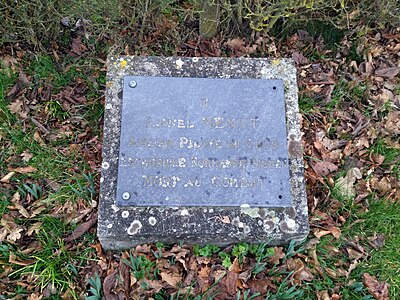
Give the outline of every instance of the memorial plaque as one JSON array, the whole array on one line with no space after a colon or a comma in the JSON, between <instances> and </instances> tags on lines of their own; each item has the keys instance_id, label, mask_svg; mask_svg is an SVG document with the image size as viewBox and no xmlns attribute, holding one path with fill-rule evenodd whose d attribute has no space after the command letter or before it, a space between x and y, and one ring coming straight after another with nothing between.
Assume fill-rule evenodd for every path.
<instances>
[{"instance_id":1,"label":"memorial plaque","mask_svg":"<svg viewBox=\"0 0 400 300\"><path fill-rule=\"evenodd\" d=\"M223 246L242 241L250 243L267 243L271 245L281 245L293 240L299 241L305 238L309 231L299 113L297 99L296 68L291 60L248 59L242 58L154 57L109 56L107 64L107 84L105 108L97 234L104 250L118 250L130 248L143 243L161 243L215 244Z\"/></svg>"},{"instance_id":2,"label":"memorial plaque","mask_svg":"<svg viewBox=\"0 0 400 300\"><path fill-rule=\"evenodd\" d=\"M284 93L283 80L249 79L190 78L135 76L125 76L123 88L121 130L117 192L117 205L124 206L226 206L287 207L291 205Z\"/></svg>"}]
</instances>

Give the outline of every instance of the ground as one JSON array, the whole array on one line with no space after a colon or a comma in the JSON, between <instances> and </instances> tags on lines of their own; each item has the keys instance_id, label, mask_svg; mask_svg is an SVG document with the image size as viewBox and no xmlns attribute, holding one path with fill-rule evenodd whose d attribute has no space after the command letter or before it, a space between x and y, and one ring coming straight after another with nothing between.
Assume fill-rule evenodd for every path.
<instances>
[{"instance_id":1,"label":"ground","mask_svg":"<svg viewBox=\"0 0 400 300\"><path fill-rule=\"evenodd\" d=\"M144 16L135 8L130 13L140 15L138 27L132 27L133 21L123 16L109 28L106 19L70 17L65 9L53 25L55 33L47 36L34 21L36 10L29 12L31 25L21 26L24 14L5 10L1 18L18 29L4 33L0 50L0 261L0 299L151 299L397 299L400 294L400 141L400 28L387 22L383 26L354 16L358 11L347 11L348 26L335 27L324 17L309 23L295 24L291 27L277 23L274 30L266 31L250 26L247 31L239 31L231 24L213 38L202 38L198 33L197 15L191 12L191 1L182 1L176 4L162 7L160 17L154 17L156 9L151 5ZM222 249L212 245L201 247L178 244L172 245L152 244L121 252L104 253L96 237L96 228L105 84L105 62L107 53L149 55L203 56L292 58L298 70L299 102L302 118L303 145L311 230L308 239L299 245L290 244L282 247L272 247L242 243ZM47 22L54 21L49 13Z\"/></svg>"}]
</instances>

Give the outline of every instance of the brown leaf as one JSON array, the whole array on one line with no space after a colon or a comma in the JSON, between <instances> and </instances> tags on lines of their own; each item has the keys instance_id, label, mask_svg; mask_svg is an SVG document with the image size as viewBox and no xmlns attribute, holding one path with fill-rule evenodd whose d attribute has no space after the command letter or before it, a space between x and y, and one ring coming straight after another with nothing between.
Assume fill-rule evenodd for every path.
<instances>
[{"instance_id":1,"label":"brown leaf","mask_svg":"<svg viewBox=\"0 0 400 300\"><path fill-rule=\"evenodd\" d=\"M137 283L140 288L138 289L139 293L145 293L151 295L159 292L163 287L161 281L155 280L142 279Z\"/></svg>"},{"instance_id":2,"label":"brown leaf","mask_svg":"<svg viewBox=\"0 0 400 300\"><path fill-rule=\"evenodd\" d=\"M41 145L45 145L45 143L40 134L37 130L36 132L35 132L33 137L35 141Z\"/></svg>"},{"instance_id":3,"label":"brown leaf","mask_svg":"<svg viewBox=\"0 0 400 300\"><path fill-rule=\"evenodd\" d=\"M205 265L206 266L202 267L201 268L198 272L198 277L204 278L208 278L210 274L211 268L209 266Z\"/></svg>"},{"instance_id":4,"label":"brown leaf","mask_svg":"<svg viewBox=\"0 0 400 300\"><path fill-rule=\"evenodd\" d=\"M5 183L9 183L10 180L15 173L16 172L10 172L2 178L1 177L0 182Z\"/></svg>"},{"instance_id":5,"label":"brown leaf","mask_svg":"<svg viewBox=\"0 0 400 300\"><path fill-rule=\"evenodd\" d=\"M33 224L33 225L29 227L27 231L27 235L30 236L35 232L36 234L39 233L40 230L42 225L42 222L37 222Z\"/></svg>"},{"instance_id":6,"label":"brown leaf","mask_svg":"<svg viewBox=\"0 0 400 300\"><path fill-rule=\"evenodd\" d=\"M376 234L375 232L374 236L370 237L368 237L369 242L368 243L375 249L379 249L383 247L385 243L385 235L383 234Z\"/></svg>"},{"instance_id":7,"label":"brown leaf","mask_svg":"<svg viewBox=\"0 0 400 300\"><path fill-rule=\"evenodd\" d=\"M309 60L301 53L297 51L294 51L292 54L292 58L298 66L299 65L304 64L308 64L309 62Z\"/></svg>"},{"instance_id":8,"label":"brown leaf","mask_svg":"<svg viewBox=\"0 0 400 300\"><path fill-rule=\"evenodd\" d=\"M332 226L331 226L325 230L323 230L319 229L314 232L314 234L317 238L321 238L321 237L326 235L331 234L336 238L340 238L341 231L338 227Z\"/></svg>"},{"instance_id":9,"label":"brown leaf","mask_svg":"<svg viewBox=\"0 0 400 300\"><path fill-rule=\"evenodd\" d=\"M97 220L97 215L93 215L90 220L78 226L71 235L65 238L64 239L65 242L70 242L79 238L80 237L89 230L92 226L96 224Z\"/></svg>"},{"instance_id":10,"label":"brown leaf","mask_svg":"<svg viewBox=\"0 0 400 300\"><path fill-rule=\"evenodd\" d=\"M264 278L260 279L252 279L248 281L248 285L251 289L252 291L261 293L262 294L268 293L266 292L270 290L271 290L275 291L277 287L274 284L271 278Z\"/></svg>"},{"instance_id":11,"label":"brown leaf","mask_svg":"<svg viewBox=\"0 0 400 300\"><path fill-rule=\"evenodd\" d=\"M136 252L140 253L144 253L147 254L152 253L151 250L152 252L151 247L151 245L145 244L141 245L139 245L135 247Z\"/></svg>"},{"instance_id":12,"label":"brown leaf","mask_svg":"<svg viewBox=\"0 0 400 300\"><path fill-rule=\"evenodd\" d=\"M22 110L23 102L19 99L17 99L9 105L8 106L9 110L13 113L20 115L24 112Z\"/></svg>"},{"instance_id":13,"label":"brown leaf","mask_svg":"<svg viewBox=\"0 0 400 300\"><path fill-rule=\"evenodd\" d=\"M282 259L285 255L285 254L282 247L274 247L274 254L270 257L269 258L269 262L272 264L279 264L281 258Z\"/></svg>"},{"instance_id":14,"label":"brown leaf","mask_svg":"<svg viewBox=\"0 0 400 300\"><path fill-rule=\"evenodd\" d=\"M18 210L18 211L22 216L26 218L30 218L30 214L29 213L22 205L18 203L14 203L13 206L14 209Z\"/></svg>"},{"instance_id":15,"label":"brown leaf","mask_svg":"<svg viewBox=\"0 0 400 300\"><path fill-rule=\"evenodd\" d=\"M76 37L78 38L74 38L72 41L71 49L73 53L77 54L78 56L82 55L83 52L87 50L87 48L82 42L80 37Z\"/></svg>"},{"instance_id":16,"label":"brown leaf","mask_svg":"<svg viewBox=\"0 0 400 300\"><path fill-rule=\"evenodd\" d=\"M246 47L246 43L243 39L239 38L235 38L235 39L228 40L228 41L224 43L224 47L225 46L231 49L236 52L237 55L240 56L245 55L251 53L255 51L257 47L257 45L249 46L248 44Z\"/></svg>"},{"instance_id":17,"label":"brown leaf","mask_svg":"<svg viewBox=\"0 0 400 300\"><path fill-rule=\"evenodd\" d=\"M220 284L222 292L226 292L230 295L236 295L237 291L237 284L238 276L239 276L237 273L228 271L226 276L220 281Z\"/></svg>"},{"instance_id":18,"label":"brown leaf","mask_svg":"<svg viewBox=\"0 0 400 300\"><path fill-rule=\"evenodd\" d=\"M376 298L378 300L387 300L389 299L388 292L388 288L389 286L387 282L379 282L376 278L375 276L372 276L367 273L363 273L363 282L364 284L367 288L370 294Z\"/></svg>"},{"instance_id":19,"label":"brown leaf","mask_svg":"<svg viewBox=\"0 0 400 300\"><path fill-rule=\"evenodd\" d=\"M113 293L112 292L113 287L114 288L116 280L116 275L118 272L118 270L115 270L107 276L104 280L103 285L103 290L104 296L106 300L118 300L118 296Z\"/></svg>"},{"instance_id":20,"label":"brown leaf","mask_svg":"<svg viewBox=\"0 0 400 300\"><path fill-rule=\"evenodd\" d=\"M29 78L26 75L22 70L20 70L19 77L17 82L7 95L9 97L13 97L19 94L25 87L29 86L30 82Z\"/></svg>"},{"instance_id":21,"label":"brown leaf","mask_svg":"<svg viewBox=\"0 0 400 300\"><path fill-rule=\"evenodd\" d=\"M7 240L15 242L21 238L22 237L21 232L24 230L21 228L17 228L13 229L9 234L8 233Z\"/></svg>"},{"instance_id":22,"label":"brown leaf","mask_svg":"<svg viewBox=\"0 0 400 300\"><path fill-rule=\"evenodd\" d=\"M333 172L337 170L338 168L336 165L330 162L324 161L318 161L320 162L315 162L311 163L311 165L316 174L320 176L326 176Z\"/></svg>"},{"instance_id":23,"label":"brown leaf","mask_svg":"<svg viewBox=\"0 0 400 300\"><path fill-rule=\"evenodd\" d=\"M385 128L389 134L400 134L400 111L394 111L389 113L387 119L385 123Z\"/></svg>"},{"instance_id":24,"label":"brown leaf","mask_svg":"<svg viewBox=\"0 0 400 300\"><path fill-rule=\"evenodd\" d=\"M327 290L321 290L323 291L318 291L316 292L317 296L317 299L320 300L331 300L331 298L330 298Z\"/></svg>"},{"instance_id":25,"label":"brown leaf","mask_svg":"<svg viewBox=\"0 0 400 300\"><path fill-rule=\"evenodd\" d=\"M299 280L304 281L309 281L309 282L313 280L314 279L314 275L311 272L310 268L306 267L302 270L301 271L299 275Z\"/></svg>"},{"instance_id":26,"label":"brown leaf","mask_svg":"<svg viewBox=\"0 0 400 300\"><path fill-rule=\"evenodd\" d=\"M120 266L120 270L121 278L123 282L125 294L126 299L129 299L129 296L131 288L131 282L130 278L131 272L130 274L130 269L125 263L121 261ZM99 243L100 248L101 250L101 247Z\"/></svg>"},{"instance_id":27,"label":"brown leaf","mask_svg":"<svg viewBox=\"0 0 400 300\"><path fill-rule=\"evenodd\" d=\"M332 226L328 228L331 233L335 238L339 239L341 234L341 230L337 227L336 226Z\"/></svg>"},{"instance_id":28,"label":"brown leaf","mask_svg":"<svg viewBox=\"0 0 400 300\"><path fill-rule=\"evenodd\" d=\"M371 156L371 160L378 165L380 165L384 162L385 158L386 157L382 155L377 153L372 153Z\"/></svg>"},{"instance_id":29,"label":"brown leaf","mask_svg":"<svg viewBox=\"0 0 400 300\"><path fill-rule=\"evenodd\" d=\"M27 162L33 157L33 153L32 155L29 151L25 151L19 156L21 156L23 161L26 162Z\"/></svg>"},{"instance_id":30,"label":"brown leaf","mask_svg":"<svg viewBox=\"0 0 400 300\"><path fill-rule=\"evenodd\" d=\"M379 68L375 70L375 75L388 78L394 78L400 71L400 67L382 67L384 68Z\"/></svg>"},{"instance_id":31,"label":"brown leaf","mask_svg":"<svg viewBox=\"0 0 400 300\"><path fill-rule=\"evenodd\" d=\"M48 185L52 190L56 192L60 190L61 187L60 184L52 180L48 179L46 179L46 181Z\"/></svg>"},{"instance_id":32,"label":"brown leaf","mask_svg":"<svg viewBox=\"0 0 400 300\"><path fill-rule=\"evenodd\" d=\"M170 285L174 287L178 287L178 284L182 281L182 277L178 274L170 272L161 272L160 275L163 281L167 282Z\"/></svg>"},{"instance_id":33,"label":"brown leaf","mask_svg":"<svg viewBox=\"0 0 400 300\"><path fill-rule=\"evenodd\" d=\"M13 169L12 171L23 174L32 173L37 171L37 169L31 166L26 166L28 167L21 167Z\"/></svg>"},{"instance_id":34,"label":"brown leaf","mask_svg":"<svg viewBox=\"0 0 400 300\"><path fill-rule=\"evenodd\" d=\"M27 298L27 300L39 300L43 299L43 295L41 295L38 293L34 293L30 294Z\"/></svg>"}]
</instances>

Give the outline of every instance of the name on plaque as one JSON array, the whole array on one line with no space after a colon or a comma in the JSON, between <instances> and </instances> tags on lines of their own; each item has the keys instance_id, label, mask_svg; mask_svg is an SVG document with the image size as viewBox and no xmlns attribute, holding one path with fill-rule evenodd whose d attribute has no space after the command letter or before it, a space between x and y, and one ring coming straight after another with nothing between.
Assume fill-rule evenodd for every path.
<instances>
[{"instance_id":1,"label":"name on plaque","mask_svg":"<svg viewBox=\"0 0 400 300\"><path fill-rule=\"evenodd\" d=\"M121 131L117 186L117 205L124 206L251 206L259 207L290 206L289 172L283 80L157 77L141 76L125 76L124 81L121 120Z\"/></svg>"}]
</instances>

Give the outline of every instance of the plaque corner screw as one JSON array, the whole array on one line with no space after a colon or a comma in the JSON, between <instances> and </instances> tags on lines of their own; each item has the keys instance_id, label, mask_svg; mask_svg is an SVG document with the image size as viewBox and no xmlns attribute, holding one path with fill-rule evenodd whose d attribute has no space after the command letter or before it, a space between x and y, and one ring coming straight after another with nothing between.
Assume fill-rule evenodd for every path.
<instances>
[{"instance_id":1,"label":"plaque corner screw","mask_svg":"<svg viewBox=\"0 0 400 300\"><path fill-rule=\"evenodd\" d=\"M124 200L128 200L130 198L130 194L128 192L124 192L122 195L122 197Z\"/></svg>"},{"instance_id":2,"label":"plaque corner screw","mask_svg":"<svg viewBox=\"0 0 400 300\"><path fill-rule=\"evenodd\" d=\"M132 79L129 83L129 87L131 88L135 88L137 86L137 82L133 80Z\"/></svg>"}]
</instances>

